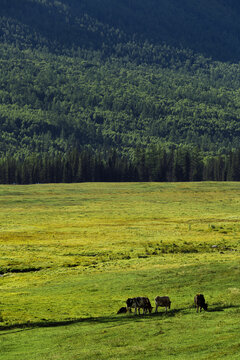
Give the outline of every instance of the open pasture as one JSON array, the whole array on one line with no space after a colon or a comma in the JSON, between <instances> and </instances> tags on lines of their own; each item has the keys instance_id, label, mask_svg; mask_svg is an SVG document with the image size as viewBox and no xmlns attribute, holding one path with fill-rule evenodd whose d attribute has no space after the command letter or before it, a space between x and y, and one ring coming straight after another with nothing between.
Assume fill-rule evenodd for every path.
<instances>
[{"instance_id":1,"label":"open pasture","mask_svg":"<svg viewBox=\"0 0 240 360\"><path fill-rule=\"evenodd\" d=\"M23 359L137 359L141 358L150 359L238 359L240 352L239 334L240 306L239 258L240 242L240 183L84 183L72 184L18 186L0 186L0 287L1 291L0 306L0 355L4 360ZM166 316L163 309L157 314L135 316L130 314L116 315L117 310L124 305L127 297L148 296L153 305L155 295L169 295L172 301L172 309ZM204 293L210 311L197 314L193 306L193 297L198 292Z\"/></svg>"}]
</instances>

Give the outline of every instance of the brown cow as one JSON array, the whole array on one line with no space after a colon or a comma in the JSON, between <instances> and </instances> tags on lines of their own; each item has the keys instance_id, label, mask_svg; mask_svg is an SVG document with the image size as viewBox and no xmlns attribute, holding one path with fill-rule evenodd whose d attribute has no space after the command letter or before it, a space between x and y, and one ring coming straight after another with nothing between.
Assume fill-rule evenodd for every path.
<instances>
[{"instance_id":1,"label":"brown cow","mask_svg":"<svg viewBox=\"0 0 240 360\"><path fill-rule=\"evenodd\" d=\"M208 307L208 305L205 301L204 295L200 294L197 294L194 298L194 302L196 309L197 307L197 311L198 313L200 307L200 313L203 308L206 311Z\"/></svg>"},{"instance_id":2,"label":"brown cow","mask_svg":"<svg viewBox=\"0 0 240 360\"><path fill-rule=\"evenodd\" d=\"M171 307L171 302L169 297L167 296L161 296L163 297L157 296L155 299L155 303L156 307L155 312L157 312L158 306L165 307L165 310L167 313L167 309Z\"/></svg>"}]
</instances>

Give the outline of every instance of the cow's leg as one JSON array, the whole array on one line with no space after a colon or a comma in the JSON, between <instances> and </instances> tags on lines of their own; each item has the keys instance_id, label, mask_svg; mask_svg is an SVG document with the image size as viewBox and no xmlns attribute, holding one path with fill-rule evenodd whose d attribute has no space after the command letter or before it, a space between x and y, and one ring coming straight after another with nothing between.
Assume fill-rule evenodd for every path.
<instances>
[{"instance_id":1,"label":"cow's leg","mask_svg":"<svg viewBox=\"0 0 240 360\"><path fill-rule=\"evenodd\" d=\"M167 313L167 305L165 308L165 313Z\"/></svg>"},{"instance_id":2,"label":"cow's leg","mask_svg":"<svg viewBox=\"0 0 240 360\"><path fill-rule=\"evenodd\" d=\"M137 307L135 305L134 309L134 313L136 316L137 312Z\"/></svg>"},{"instance_id":3,"label":"cow's leg","mask_svg":"<svg viewBox=\"0 0 240 360\"><path fill-rule=\"evenodd\" d=\"M158 306L157 304L156 306L155 313L159 312L157 311L158 307Z\"/></svg>"}]
</instances>

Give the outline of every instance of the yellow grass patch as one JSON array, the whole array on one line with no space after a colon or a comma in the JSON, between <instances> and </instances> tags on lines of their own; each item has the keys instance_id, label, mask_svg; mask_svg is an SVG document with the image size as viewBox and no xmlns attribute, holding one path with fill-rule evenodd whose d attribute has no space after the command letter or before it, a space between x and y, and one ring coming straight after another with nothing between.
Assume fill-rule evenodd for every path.
<instances>
[{"instance_id":1,"label":"yellow grass patch","mask_svg":"<svg viewBox=\"0 0 240 360\"><path fill-rule=\"evenodd\" d=\"M150 277L149 272L160 274L171 271L182 279L189 275L189 269L197 265L235 263L239 260L240 238L240 183L136 183L85 183L83 184L34 185L26 186L0 186L0 273L0 285L4 300L1 307L3 321L7 323L45 318L50 319L88 316L95 312L78 295L82 290L85 296L101 289L106 296L111 289L110 283L118 276L121 283L122 274L128 273L134 286L138 271ZM95 285L88 286L99 275L111 274L104 289L104 281L96 290ZM239 292L238 287L229 284L229 293L235 302ZM74 280L80 276L83 283L81 289ZM121 285L127 296L131 285ZM100 302L96 311L102 312ZM33 303L40 305L34 310ZM81 307L72 305L80 302ZM199 274L199 283L203 280ZM66 287L71 278L72 283ZM59 288L64 289L58 294ZM115 300L118 305L120 300Z\"/></svg>"}]
</instances>

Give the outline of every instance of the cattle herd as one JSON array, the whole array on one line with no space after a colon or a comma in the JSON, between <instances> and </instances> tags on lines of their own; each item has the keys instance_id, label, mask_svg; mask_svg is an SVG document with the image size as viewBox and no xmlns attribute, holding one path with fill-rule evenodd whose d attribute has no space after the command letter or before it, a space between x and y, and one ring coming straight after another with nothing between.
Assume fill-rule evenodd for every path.
<instances>
[{"instance_id":1,"label":"cattle herd","mask_svg":"<svg viewBox=\"0 0 240 360\"><path fill-rule=\"evenodd\" d=\"M126 301L126 307L122 307L118 310L117 314L131 312L132 307L134 309L134 313L137 314L137 310L139 315L140 314L140 310L143 309L143 314L146 314L147 312L151 313L153 308L148 297L136 297L134 298L128 298ZM155 310L156 314L158 311L158 307L165 307L165 313L171 306L171 302L169 297L167 296L156 296L155 301ZM207 310L208 306L208 305L205 301L204 295L201 294L197 294L194 298L194 304L197 310L197 312L203 310L201 309Z\"/></svg>"}]
</instances>

